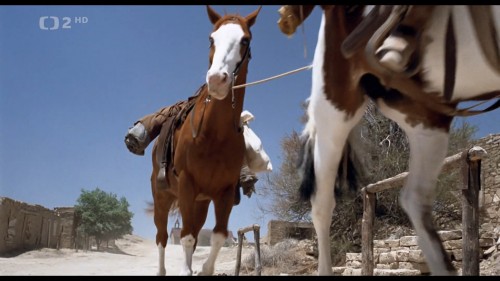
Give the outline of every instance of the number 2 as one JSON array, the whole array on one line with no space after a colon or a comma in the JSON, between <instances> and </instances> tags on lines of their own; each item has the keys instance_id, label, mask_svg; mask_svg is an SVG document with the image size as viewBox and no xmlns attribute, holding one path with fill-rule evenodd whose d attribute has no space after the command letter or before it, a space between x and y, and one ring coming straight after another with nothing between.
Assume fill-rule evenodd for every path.
<instances>
[{"instance_id":1,"label":"number 2","mask_svg":"<svg viewBox=\"0 0 500 281\"><path fill-rule=\"evenodd\" d=\"M70 24L71 22L71 18L69 17L63 17L63 23L62 28L69 29L67 28L71 28Z\"/></svg>"}]
</instances>

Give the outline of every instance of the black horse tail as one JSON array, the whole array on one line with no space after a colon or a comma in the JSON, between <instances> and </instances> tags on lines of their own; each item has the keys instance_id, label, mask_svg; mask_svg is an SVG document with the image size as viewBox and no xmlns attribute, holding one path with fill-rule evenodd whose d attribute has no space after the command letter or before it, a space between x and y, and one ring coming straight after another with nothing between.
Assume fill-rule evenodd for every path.
<instances>
[{"instance_id":1,"label":"black horse tail","mask_svg":"<svg viewBox=\"0 0 500 281\"><path fill-rule=\"evenodd\" d=\"M355 195L358 190L365 185L365 178L359 156L356 149L358 148L356 139L351 134L348 138L344 148L342 157L339 165L334 191L337 198L348 196L351 197ZM316 186L314 163L314 133L307 132L300 136L300 148L297 166L300 183L299 190L300 200L309 201L315 192Z\"/></svg>"},{"instance_id":2,"label":"black horse tail","mask_svg":"<svg viewBox=\"0 0 500 281\"><path fill-rule=\"evenodd\" d=\"M367 185L366 175L361 160L359 151L361 147L358 141L354 136L355 135L351 133L348 138L344 147L343 154L340 161L338 169L337 176L335 183L335 195L337 198L348 197L355 197L357 192L363 187Z\"/></svg>"},{"instance_id":3,"label":"black horse tail","mask_svg":"<svg viewBox=\"0 0 500 281\"><path fill-rule=\"evenodd\" d=\"M313 134L309 132L307 133L303 133L300 137L300 148L297 166L300 183L299 190L299 195L301 200L306 201L310 200L315 191L315 183L314 156L314 139L311 135Z\"/></svg>"}]
</instances>

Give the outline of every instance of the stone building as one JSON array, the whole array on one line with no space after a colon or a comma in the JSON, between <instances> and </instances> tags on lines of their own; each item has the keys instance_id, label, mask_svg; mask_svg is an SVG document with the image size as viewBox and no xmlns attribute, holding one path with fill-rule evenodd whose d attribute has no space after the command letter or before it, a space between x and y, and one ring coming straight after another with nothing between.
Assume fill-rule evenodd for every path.
<instances>
[{"instance_id":1,"label":"stone building","mask_svg":"<svg viewBox=\"0 0 500 281\"><path fill-rule=\"evenodd\" d=\"M275 220L268 221L268 231L266 237L261 241L271 246L285 239L289 239L290 238L299 240L308 239L314 239L315 231L312 223L298 222L291 222Z\"/></svg>"},{"instance_id":2,"label":"stone building","mask_svg":"<svg viewBox=\"0 0 500 281\"><path fill-rule=\"evenodd\" d=\"M12 252L30 250L44 247L53 248L72 248L73 244L74 230L73 208L58 208L51 210L39 205L32 205L5 197L0 197L0 255L5 255Z\"/></svg>"}]
</instances>

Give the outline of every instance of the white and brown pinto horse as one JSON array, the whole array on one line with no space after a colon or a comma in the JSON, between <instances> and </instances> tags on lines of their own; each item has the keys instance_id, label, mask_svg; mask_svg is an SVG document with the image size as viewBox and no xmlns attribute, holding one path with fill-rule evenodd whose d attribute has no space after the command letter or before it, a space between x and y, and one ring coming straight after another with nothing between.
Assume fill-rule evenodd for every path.
<instances>
[{"instance_id":1,"label":"white and brown pinto horse","mask_svg":"<svg viewBox=\"0 0 500 281\"><path fill-rule=\"evenodd\" d=\"M173 136L173 161L167 168L168 188L156 186L159 167L153 150L153 170L151 181L154 206L154 221L157 229L156 240L159 252L159 268L158 275L165 275L165 252L168 236L167 231L168 215L171 208L178 206L182 219L180 240L184 253L184 264L180 275L193 275L192 261L198 235L206 220L209 204L213 201L216 221L210 241L212 246L208 257L198 275L213 275L216 258L228 235L228 222L235 198L235 192L244 158L245 144L240 118L244 103L245 88L233 89L235 85L245 84L250 56L250 44L252 37L250 28L255 22L260 8L245 17L235 14L220 15L207 5L208 16L213 26L213 30L210 34L209 68L206 77L206 84L199 89L194 106L186 116L185 122L175 129ZM155 143L154 150L159 144Z\"/></svg>"},{"instance_id":2,"label":"white and brown pinto horse","mask_svg":"<svg viewBox=\"0 0 500 281\"><path fill-rule=\"evenodd\" d=\"M396 74L373 64L373 56L363 48L345 49L347 44L371 47L372 53L379 45L373 46L373 40L359 35L368 30L372 34L382 33L382 39L388 32L375 29L384 25L394 13L383 13L384 7L374 7L370 13L363 6L321 6L323 12L313 61L311 94L307 111L309 119L302 133L304 140L304 154L301 166L302 181L300 189L302 195L310 200L312 205L312 218L318 238L319 258L318 275L332 275L329 232L335 201L333 189L342 153L350 132L361 119L370 97L384 115L398 123L408 136L410 147L409 176L399 196L400 204L408 215L419 238L418 242L433 275L455 275L456 271L445 251L433 223L432 208L435 197L435 187L447 150L450 126L455 115L465 116L475 113L467 110L456 110L457 104L463 101L498 99L500 92L499 43L500 33L500 6L484 9L493 14L482 14L482 26L489 28L489 56L483 55L484 44L480 44L476 38L477 16L473 18L465 6L435 6L427 15L427 26L422 28L419 50L421 65L413 74ZM283 33L291 35L315 7L288 5L280 9L281 17L278 23ZM359 37L353 41L349 37L352 33Z\"/></svg>"}]
</instances>

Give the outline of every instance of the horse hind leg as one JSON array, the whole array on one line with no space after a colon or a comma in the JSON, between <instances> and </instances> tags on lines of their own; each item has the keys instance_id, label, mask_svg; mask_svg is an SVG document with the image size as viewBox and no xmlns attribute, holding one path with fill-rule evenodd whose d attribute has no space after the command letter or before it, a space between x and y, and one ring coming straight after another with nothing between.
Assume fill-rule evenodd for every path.
<instances>
[{"instance_id":1,"label":"horse hind leg","mask_svg":"<svg viewBox=\"0 0 500 281\"><path fill-rule=\"evenodd\" d=\"M456 275L456 271L452 264L450 259L443 246L439 236L433 223L432 210L435 197L435 189L437 181L443 162L445 158L448 144L448 133L442 132L432 131L428 129L420 129L411 132L409 136L411 150L410 155L409 175L406 183L400 194L400 204L408 215L415 229L418 238L418 243L425 257L431 271L433 275Z\"/></svg>"},{"instance_id":2,"label":"horse hind leg","mask_svg":"<svg viewBox=\"0 0 500 281\"><path fill-rule=\"evenodd\" d=\"M156 239L156 243L158 248L159 258L159 269L157 273L158 276L162 276L166 275L165 260L165 249L167 244L168 236L167 230L168 220L168 214L171 207L175 199L173 196L166 194L160 194L164 196L162 196L157 192L154 199L154 220L157 230Z\"/></svg>"},{"instance_id":3,"label":"horse hind leg","mask_svg":"<svg viewBox=\"0 0 500 281\"><path fill-rule=\"evenodd\" d=\"M163 189L159 190L156 179L158 174L158 164L155 160L154 156L158 145L158 141L154 142L152 156L153 154L153 171L151 175L151 185L154 204L153 208L154 212L154 222L157 230L156 239L156 243L158 248L159 260L158 259L159 265L157 275L162 276L166 275L165 260L165 249L167 244L168 236L167 228L168 222L168 215L171 208L176 199L174 196L168 193Z\"/></svg>"},{"instance_id":4,"label":"horse hind leg","mask_svg":"<svg viewBox=\"0 0 500 281\"><path fill-rule=\"evenodd\" d=\"M399 200L400 204L408 215L418 237L418 243L429 267L433 275L457 275L456 270L453 266L449 257L445 251L439 236L433 223L432 210L435 197L435 191L437 180L441 170L447 152L449 137L449 133L442 128L430 128L422 125L412 126L405 122L406 115L403 114L386 106L382 101L380 107L381 112L386 116L397 122L406 133L408 137L410 146L410 151L409 174L406 182L400 193ZM441 116L440 120L446 120L447 117ZM452 120L453 119L449 118L448 128ZM445 121L442 126L446 125Z\"/></svg>"}]
</instances>

